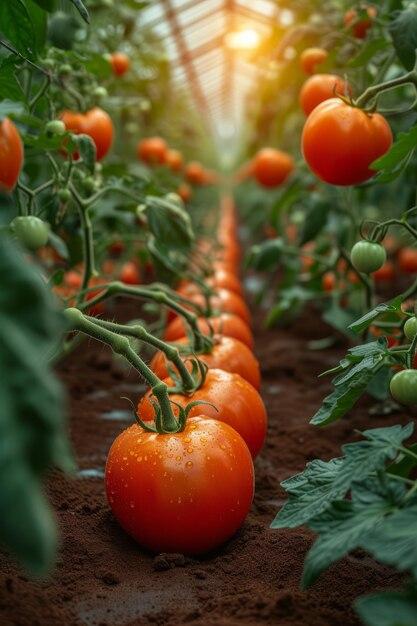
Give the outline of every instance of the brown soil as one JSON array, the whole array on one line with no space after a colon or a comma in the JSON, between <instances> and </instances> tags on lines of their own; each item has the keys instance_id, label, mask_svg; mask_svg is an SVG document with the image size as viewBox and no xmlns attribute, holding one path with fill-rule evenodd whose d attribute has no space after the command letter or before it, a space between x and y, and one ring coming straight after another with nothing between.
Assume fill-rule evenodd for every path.
<instances>
[{"instance_id":1,"label":"brown soil","mask_svg":"<svg viewBox=\"0 0 417 626\"><path fill-rule=\"evenodd\" d=\"M256 462L257 486L253 508L239 534L211 557L190 561L181 556L154 556L146 553L120 529L110 512L105 499L102 476L107 452L113 439L131 420L131 409L122 396L128 396L135 400L144 390L135 377L115 367L108 351L96 343L85 343L60 369L70 400L71 417L70 430L79 466L79 473L72 479L55 472L50 478L48 489L57 514L62 540L57 568L49 580L42 583L30 581L18 568L8 562L1 564L0 595L0 625L5 626L107 626L152 624L174 626L178 624L240 626L269 625L318 626L352 626L360 624L351 608L353 599L361 594L389 586L398 586L398 576L359 551L335 565L306 593L298 589L303 559L313 539L306 529L273 531L268 528L284 497L279 481L303 468L306 462L315 458L330 458L339 454L341 444L354 437L354 429L408 421L404 415L374 418L367 416L366 403L345 420L324 430L309 427L308 421L328 389L328 380L316 378L319 373L333 364L342 353L343 345L319 352L306 349L307 341L329 335L329 330L319 323L316 314L306 316L289 329L265 331L258 324L256 348L263 370L263 393L270 419L269 435L264 451Z\"/></svg>"}]
</instances>

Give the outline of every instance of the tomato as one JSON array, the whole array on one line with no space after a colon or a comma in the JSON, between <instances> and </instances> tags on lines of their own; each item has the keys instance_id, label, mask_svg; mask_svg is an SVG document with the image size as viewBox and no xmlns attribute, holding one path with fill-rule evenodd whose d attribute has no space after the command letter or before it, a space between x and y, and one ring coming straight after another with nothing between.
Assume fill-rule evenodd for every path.
<instances>
[{"instance_id":1,"label":"tomato","mask_svg":"<svg viewBox=\"0 0 417 626\"><path fill-rule=\"evenodd\" d=\"M131 261L127 261L129 262L124 263L120 271L120 279L123 283L127 284L134 285L140 284L141 280L140 273L138 267L136 263Z\"/></svg>"},{"instance_id":2,"label":"tomato","mask_svg":"<svg viewBox=\"0 0 417 626\"><path fill-rule=\"evenodd\" d=\"M121 240L115 240L109 245L108 250L109 253L114 256L120 256L123 252L125 248L124 242Z\"/></svg>"},{"instance_id":3,"label":"tomato","mask_svg":"<svg viewBox=\"0 0 417 626\"><path fill-rule=\"evenodd\" d=\"M392 144L392 134L389 124L383 116L377 113L369 114L336 98L332 98L318 106L307 119L302 133L302 151L305 159L310 168L320 179L329 184L345 186L359 184L371 178L376 172L369 168L373 161L387 152Z\"/></svg>"},{"instance_id":4,"label":"tomato","mask_svg":"<svg viewBox=\"0 0 417 626\"><path fill-rule=\"evenodd\" d=\"M237 373L259 390L260 386L260 374L259 363L249 348L244 344L235 338L223 336L217 336L211 352L206 354L199 354L198 358L205 363L211 368L222 369L229 372ZM161 352L157 352L152 359L150 367L159 378L164 378L168 377L167 362L165 355ZM188 338L182 337L176 343L180 345L187 345L189 342ZM189 355L182 355L183 360L189 359Z\"/></svg>"},{"instance_id":5,"label":"tomato","mask_svg":"<svg viewBox=\"0 0 417 626\"><path fill-rule=\"evenodd\" d=\"M367 6L366 11L368 18L358 19L358 12L354 9L350 9L345 13L344 18L344 24L346 28L351 28L353 34L356 38L361 39L365 38L377 15L377 11L376 7L372 6Z\"/></svg>"},{"instance_id":6,"label":"tomato","mask_svg":"<svg viewBox=\"0 0 417 626\"><path fill-rule=\"evenodd\" d=\"M7 116L0 124L0 191L5 190L11 192L14 188L18 180L23 163L24 153L23 144L19 133L15 125Z\"/></svg>"},{"instance_id":7,"label":"tomato","mask_svg":"<svg viewBox=\"0 0 417 626\"><path fill-rule=\"evenodd\" d=\"M412 274L417 273L417 249L409 247L405 247L400 250L398 254L398 262L399 268L403 273Z\"/></svg>"},{"instance_id":8,"label":"tomato","mask_svg":"<svg viewBox=\"0 0 417 626\"><path fill-rule=\"evenodd\" d=\"M224 270L217 270L212 276L207 279L207 284L214 289L223 288L233 292L241 296L243 292L242 286L238 278L232 273L228 271Z\"/></svg>"},{"instance_id":9,"label":"tomato","mask_svg":"<svg viewBox=\"0 0 417 626\"><path fill-rule=\"evenodd\" d=\"M215 311L234 314L240 317L249 325L251 324L251 315L248 307L244 300L234 292L224 289L218 289L215 295L210 298L210 305L214 312ZM205 309L206 301L204 296L198 293L194 293L189 296L190 301Z\"/></svg>"},{"instance_id":10,"label":"tomato","mask_svg":"<svg viewBox=\"0 0 417 626\"><path fill-rule=\"evenodd\" d=\"M185 184L187 183L183 183L177 188L177 193L183 201L185 203L186 203L191 199L192 195L192 190L189 185Z\"/></svg>"},{"instance_id":11,"label":"tomato","mask_svg":"<svg viewBox=\"0 0 417 626\"><path fill-rule=\"evenodd\" d=\"M56 119L47 122L45 126L45 130L46 134L51 135L56 135L60 136L64 134L66 130L66 128L65 124L62 120Z\"/></svg>"},{"instance_id":12,"label":"tomato","mask_svg":"<svg viewBox=\"0 0 417 626\"><path fill-rule=\"evenodd\" d=\"M271 148L264 148L258 152L253 161L253 175L259 184L265 187L270 188L275 187L285 182L294 168L294 162L291 156L282 151Z\"/></svg>"},{"instance_id":13,"label":"tomato","mask_svg":"<svg viewBox=\"0 0 417 626\"><path fill-rule=\"evenodd\" d=\"M26 216L19 216L14 219L11 224L11 227L19 242L31 250L36 250L47 243L50 229L48 224L38 217L37 216Z\"/></svg>"},{"instance_id":14,"label":"tomato","mask_svg":"<svg viewBox=\"0 0 417 626\"><path fill-rule=\"evenodd\" d=\"M390 390L392 395L395 400L402 404L409 405L417 404L417 369L405 369L395 374L390 381Z\"/></svg>"},{"instance_id":15,"label":"tomato","mask_svg":"<svg viewBox=\"0 0 417 626\"><path fill-rule=\"evenodd\" d=\"M322 287L323 291L329 292L333 291L336 285L336 277L334 273L329 271L325 273L322 277Z\"/></svg>"},{"instance_id":16,"label":"tomato","mask_svg":"<svg viewBox=\"0 0 417 626\"><path fill-rule=\"evenodd\" d=\"M386 261L380 269L373 273L373 277L376 282L388 282L393 280L394 276L394 267L391 261Z\"/></svg>"},{"instance_id":17,"label":"tomato","mask_svg":"<svg viewBox=\"0 0 417 626\"><path fill-rule=\"evenodd\" d=\"M267 420L266 410L261 397L252 385L237 374L218 369L209 369L204 384L190 396L182 394L170 394L170 400L185 408L189 402L201 401L208 402L208 405L198 405L192 408L189 414L190 417L197 416L203 411L206 416L226 423L237 431L244 440L248 446L254 459L260 451L266 438ZM143 421L153 421L155 416L153 405L149 399L150 391L141 400L138 407L138 413ZM164 381L168 386L173 386L173 381L169 378Z\"/></svg>"},{"instance_id":18,"label":"tomato","mask_svg":"<svg viewBox=\"0 0 417 626\"><path fill-rule=\"evenodd\" d=\"M86 134L92 138L96 147L96 157L98 161L104 158L110 149L113 141L114 129L112 121L110 117L105 111L98 107L95 107L84 114L68 111L64 111L60 117L64 123L67 130L75 134ZM78 158L78 154L74 153L73 158Z\"/></svg>"},{"instance_id":19,"label":"tomato","mask_svg":"<svg viewBox=\"0 0 417 626\"><path fill-rule=\"evenodd\" d=\"M300 59L300 64L301 68L305 74L309 75L314 73L316 69L317 65L321 64L328 58L328 53L325 49L317 47L306 48L301 54Z\"/></svg>"},{"instance_id":20,"label":"tomato","mask_svg":"<svg viewBox=\"0 0 417 626\"><path fill-rule=\"evenodd\" d=\"M170 149L167 153L166 160L166 165L174 172L178 172L182 170L183 164L183 160L182 155L180 151L174 149Z\"/></svg>"},{"instance_id":21,"label":"tomato","mask_svg":"<svg viewBox=\"0 0 417 626\"><path fill-rule=\"evenodd\" d=\"M404 332L406 337L409 341L413 340L417 333L417 318L414 316L406 320L404 327Z\"/></svg>"},{"instance_id":22,"label":"tomato","mask_svg":"<svg viewBox=\"0 0 417 626\"><path fill-rule=\"evenodd\" d=\"M367 241L358 241L353 247L351 251L351 260L352 264L357 271L368 274L376 271L382 267L386 260L387 256L385 248L380 243Z\"/></svg>"},{"instance_id":23,"label":"tomato","mask_svg":"<svg viewBox=\"0 0 417 626\"><path fill-rule=\"evenodd\" d=\"M318 105L327 100L332 99L337 95L343 95L352 93L349 83L337 75L329 74L316 74L307 79L303 85L300 92L300 106L307 117Z\"/></svg>"},{"instance_id":24,"label":"tomato","mask_svg":"<svg viewBox=\"0 0 417 626\"><path fill-rule=\"evenodd\" d=\"M62 284L53 287L53 291L60 297L64 299L68 299L67 306L75 306L75 296L82 286L82 276L77 270L69 270L64 275ZM105 310L105 305L103 301L94 305L88 309L88 313L94 316L102 314ZM89 282L89 288L93 287L96 285L103 285L106 281L99 277L92 277ZM86 300L88 301L93 299L103 291L101 290L92 290L86 294Z\"/></svg>"},{"instance_id":25,"label":"tomato","mask_svg":"<svg viewBox=\"0 0 417 626\"><path fill-rule=\"evenodd\" d=\"M116 52L111 55L110 61L114 75L120 76L124 75L129 69L130 65L130 59L125 53L121 52Z\"/></svg>"},{"instance_id":26,"label":"tomato","mask_svg":"<svg viewBox=\"0 0 417 626\"><path fill-rule=\"evenodd\" d=\"M98 161L104 158L110 149L113 141L114 129L112 121L109 115L105 111L98 107L95 107L87 112L84 117L84 132L92 138L96 147L96 157Z\"/></svg>"},{"instance_id":27,"label":"tomato","mask_svg":"<svg viewBox=\"0 0 417 626\"><path fill-rule=\"evenodd\" d=\"M113 513L125 531L133 537L144 547L156 552L180 553L190 555L197 555L216 548L232 536L242 524L251 506L254 490L254 476L252 459L248 447L238 433L226 423L201 416L188 419L184 431L173 434L157 434L146 432L136 423L121 433L112 445L107 458L105 477L107 498Z\"/></svg>"},{"instance_id":28,"label":"tomato","mask_svg":"<svg viewBox=\"0 0 417 626\"><path fill-rule=\"evenodd\" d=\"M198 317L197 324L199 329L205 336L210 334L210 323L215 335L223 335L237 339L246 345L252 350L254 346L254 341L252 333L249 327L241 318L236 315L228 313L224 313L216 317L204 318L206 317ZM167 327L164 334L164 339L168 341L175 341L180 338L185 336L187 331L185 323L181 317L176 317Z\"/></svg>"},{"instance_id":29,"label":"tomato","mask_svg":"<svg viewBox=\"0 0 417 626\"><path fill-rule=\"evenodd\" d=\"M200 163L196 161L192 161L186 165L185 170L185 176L188 182L192 184L199 185L204 184L206 180L204 168Z\"/></svg>"},{"instance_id":30,"label":"tomato","mask_svg":"<svg viewBox=\"0 0 417 626\"><path fill-rule=\"evenodd\" d=\"M149 137L141 140L137 146L137 157L149 165L160 165L166 162L168 147L164 139L160 137Z\"/></svg>"}]
</instances>

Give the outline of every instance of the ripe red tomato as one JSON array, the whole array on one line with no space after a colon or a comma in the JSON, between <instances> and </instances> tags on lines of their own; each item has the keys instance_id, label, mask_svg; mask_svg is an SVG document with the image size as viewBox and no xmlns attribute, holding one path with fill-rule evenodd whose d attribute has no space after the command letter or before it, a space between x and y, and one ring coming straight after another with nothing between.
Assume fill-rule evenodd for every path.
<instances>
[{"instance_id":1,"label":"ripe red tomato","mask_svg":"<svg viewBox=\"0 0 417 626\"><path fill-rule=\"evenodd\" d=\"M13 190L17 182L23 164L24 150L20 135L15 125L9 118L5 117L0 124L0 188L9 192Z\"/></svg>"},{"instance_id":2,"label":"ripe red tomato","mask_svg":"<svg viewBox=\"0 0 417 626\"><path fill-rule=\"evenodd\" d=\"M325 49L317 47L306 48L301 54L300 57L300 64L301 68L305 74L310 75L314 73L317 66L323 63L328 57L328 53Z\"/></svg>"},{"instance_id":3,"label":"ripe red tomato","mask_svg":"<svg viewBox=\"0 0 417 626\"><path fill-rule=\"evenodd\" d=\"M96 157L98 161L104 158L110 149L113 141L114 129L112 121L110 117L105 111L98 107L95 107L84 114L70 111L64 111L59 118L64 122L67 130L77 134L88 134L92 139L96 147ZM73 158L78 158L78 154L74 153Z\"/></svg>"},{"instance_id":4,"label":"ripe red tomato","mask_svg":"<svg viewBox=\"0 0 417 626\"><path fill-rule=\"evenodd\" d=\"M322 287L323 291L330 292L334 290L336 283L336 278L334 273L330 271L325 273L322 277Z\"/></svg>"},{"instance_id":5,"label":"ripe red tomato","mask_svg":"<svg viewBox=\"0 0 417 626\"><path fill-rule=\"evenodd\" d=\"M368 17L363 19L358 19L358 12L354 9L350 9L345 13L344 18L344 24L346 28L351 28L353 34L356 38L361 39L365 38L377 15L377 10L375 6L368 6L366 10Z\"/></svg>"},{"instance_id":6,"label":"ripe red tomato","mask_svg":"<svg viewBox=\"0 0 417 626\"><path fill-rule=\"evenodd\" d=\"M192 161L186 165L185 170L185 176L188 182L192 184L199 185L203 185L206 181L205 171L203 167L200 163L196 161Z\"/></svg>"},{"instance_id":7,"label":"ripe red tomato","mask_svg":"<svg viewBox=\"0 0 417 626\"><path fill-rule=\"evenodd\" d=\"M260 451L266 438L267 420L266 410L261 397L254 387L239 375L218 369L210 369L202 386L190 396L182 394L170 394L170 399L184 408L191 402L201 401L208 402L208 405L197 405L192 408L188 416L192 417L200 415L202 410L207 417L225 422L237 431L244 440L248 446L254 459ZM150 399L151 392L149 390L138 405L138 413L143 421L154 421L155 414L154 407ZM169 378L164 381L168 386L173 386L173 381Z\"/></svg>"},{"instance_id":8,"label":"ripe red tomato","mask_svg":"<svg viewBox=\"0 0 417 626\"><path fill-rule=\"evenodd\" d=\"M180 553L190 555L200 554L216 548L232 536L242 524L252 503L254 488L253 462L248 447L238 433L228 425L220 421L201 416L188 419L184 430L178 433L158 435L144 431L140 426L135 424L121 433L113 443L108 455L105 476L107 498L113 513L123 528L143 546L155 552Z\"/></svg>"},{"instance_id":9,"label":"ripe red tomato","mask_svg":"<svg viewBox=\"0 0 417 626\"><path fill-rule=\"evenodd\" d=\"M137 153L138 159L143 161L149 165L160 165L166 162L168 147L164 139L160 137L151 137L140 140L137 146Z\"/></svg>"},{"instance_id":10,"label":"ripe red tomato","mask_svg":"<svg viewBox=\"0 0 417 626\"><path fill-rule=\"evenodd\" d=\"M393 262L387 260L381 268L372 274L372 275L376 282L389 282L393 280L395 274Z\"/></svg>"},{"instance_id":11,"label":"ripe red tomato","mask_svg":"<svg viewBox=\"0 0 417 626\"><path fill-rule=\"evenodd\" d=\"M186 203L191 199L192 193L190 186L185 183L182 183L177 189L176 193L180 196L184 203Z\"/></svg>"},{"instance_id":12,"label":"ripe red tomato","mask_svg":"<svg viewBox=\"0 0 417 626\"><path fill-rule=\"evenodd\" d=\"M236 315L224 313L216 317L212 317L207 319L203 317L199 317L197 323L199 330L205 335L210 335L210 330L209 323L210 323L216 335L223 335L237 339L246 345L252 350L254 346L254 339L251 331L249 327L241 318ZM175 341L186 335L186 325L182 317L176 317L167 327L164 334L165 341Z\"/></svg>"},{"instance_id":13,"label":"ripe red tomato","mask_svg":"<svg viewBox=\"0 0 417 626\"><path fill-rule=\"evenodd\" d=\"M223 336L219 336L215 338L215 342L211 352L207 354L199 354L198 358L205 363L211 368L222 369L229 372L236 373L249 382L259 391L260 385L260 372L259 363L249 348L244 344L235 338ZM167 362L165 355L158 351L152 359L150 367L158 377L163 379L168 377ZM188 345L189 341L188 338L182 337L175 343ZM188 355L184 355L183 360L189 359Z\"/></svg>"},{"instance_id":14,"label":"ripe red tomato","mask_svg":"<svg viewBox=\"0 0 417 626\"><path fill-rule=\"evenodd\" d=\"M217 270L212 276L207 279L207 284L214 289L224 288L237 294L242 295L243 291L242 286L238 278L232 273L225 270Z\"/></svg>"},{"instance_id":15,"label":"ripe red tomato","mask_svg":"<svg viewBox=\"0 0 417 626\"><path fill-rule=\"evenodd\" d=\"M351 93L350 85L343 79L337 75L329 74L315 74L306 80L303 85L300 92L300 105L306 116L308 116L320 103L333 98L337 95L343 95Z\"/></svg>"},{"instance_id":16,"label":"ripe red tomato","mask_svg":"<svg viewBox=\"0 0 417 626\"><path fill-rule=\"evenodd\" d=\"M271 148L264 148L258 152L253 161L252 169L253 175L259 184L265 187L270 188L275 187L285 182L288 177L294 169L294 162L291 156L282 151Z\"/></svg>"},{"instance_id":17,"label":"ripe red tomato","mask_svg":"<svg viewBox=\"0 0 417 626\"><path fill-rule=\"evenodd\" d=\"M182 170L183 164L183 158L181 153L179 150L171 149L167 151L166 161L166 165L174 172L178 172Z\"/></svg>"},{"instance_id":18,"label":"ripe red tomato","mask_svg":"<svg viewBox=\"0 0 417 626\"><path fill-rule=\"evenodd\" d=\"M408 274L413 274L417 272L417 249L410 247L404 247L399 251L398 256L398 265L401 272Z\"/></svg>"},{"instance_id":19,"label":"ripe red tomato","mask_svg":"<svg viewBox=\"0 0 417 626\"><path fill-rule=\"evenodd\" d=\"M135 285L140 284L141 280L140 272L136 263L131 261L127 261L129 262L124 263L120 271L120 279L123 283L128 284Z\"/></svg>"},{"instance_id":20,"label":"ripe red tomato","mask_svg":"<svg viewBox=\"0 0 417 626\"><path fill-rule=\"evenodd\" d=\"M126 53L120 52L116 52L111 55L110 61L114 75L120 76L124 75L129 69L130 65L130 60Z\"/></svg>"},{"instance_id":21,"label":"ripe red tomato","mask_svg":"<svg viewBox=\"0 0 417 626\"><path fill-rule=\"evenodd\" d=\"M358 108L349 105L337 98L332 98L318 106L307 119L302 133L302 149L304 157L311 170L322 180L330 184L346 186L359 184L371 178L375 173L370 167L371 163L388 151L392 143L392 134L389 124L383 116L377 113L369 114Z\"/></svg>"}]
</instances>

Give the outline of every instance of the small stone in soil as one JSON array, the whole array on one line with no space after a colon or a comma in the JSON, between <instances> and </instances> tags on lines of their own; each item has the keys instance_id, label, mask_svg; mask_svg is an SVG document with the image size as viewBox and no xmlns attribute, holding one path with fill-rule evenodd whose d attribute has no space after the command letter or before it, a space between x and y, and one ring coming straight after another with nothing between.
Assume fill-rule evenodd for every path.
<instances>
[{"instance_id":1,"label":"small stone in soil","mask_svg":"<svg viewBox=\"0 0 417 626\"><path fill-rule=\"evenodd\" d=\"M154 558L153 563L153 569L156 571L164 571L178 567L184 567L195 562L190 558L182 554L170 553L161 553Z\"/></svg>"}]
</instances>

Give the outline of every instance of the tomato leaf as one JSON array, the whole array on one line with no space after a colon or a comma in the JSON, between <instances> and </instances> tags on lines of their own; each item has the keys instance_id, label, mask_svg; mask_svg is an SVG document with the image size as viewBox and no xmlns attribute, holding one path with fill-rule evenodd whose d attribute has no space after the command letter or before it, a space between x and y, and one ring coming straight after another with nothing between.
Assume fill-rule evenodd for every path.
<instances>
[{"instance_id":1,"label":"tomato leaf","mask_svg":"<svg viewBox=\"0 0 417 626\"><path fill-rule=\"evenodd\" d=\"M358 599L355 604L356 611L363 622L368 626L417 626L417 592L399 592L389 591L363 597Z\"/></svg>"},{"instance_id":2,"label":"tomato leaf","mask_svg":"<svg viewBox=\"0 0 417 626\"><path fill-rule=\"evenodd\" d=\"M347 64L348 67L353 68L361 67L365 65L379 52L387 49L387 41L382 37L376 39L372 39L365 43L360 49L359 53L350 60Z\"/></svg>"},{"instance_id":3,"label":"tomato leaf","mask_svg":"<svg viewBox=\"0 0 417 626\"><path fill-rule=\"evenodd\" d=\"M410 3L405 9L397 13L394 19L389 25L389 29L393 42L394 47L401 62L407 70L411 70L414 66L416 54L417 42L417 7L415 3Z\"/></svg>"},{"instance_id":4,"label":"tomato leaf","mask_svg":"<svg viewBox=\"0 0 417 626\"><path fill-rule=\"evenodd\" d=\"M13 46L24 56L33 59L36 57L36 40L33 25L26 7L22 0L13 0L13 2L5 1L0 2L0 31Z\"/></svg>"},{"instance_id":5,"label":"tomato leaf","mask_svg":"<svg viewBox=\"0 0 417 626\"><path fill-rule=\"evenodd\" d=\"M72 459L63 425L63 402L62 389L47 363L65 328L62 316L55 308L54 300L40 275L18 250L10 239L3 237L0 243L0 273L2 277L2 288L0 292L0 320L2 331L0 342L0 370L8 374L0 378L0 401L2 408L0 415L0 508L2 512L2 522L0 526L0 541L23 562L25 566L37 573L43 573L51 566L55 551L56 537L54 519L42 493L41 478L46 470L54 465L66 470L72 469Z\"/></svg>"},{"instance_id":6,"label":"tomato leaf","mask_svg":"<svg viewBox=\"0 0 417 626\"><path fill-rule=\"evenodd\" d=\"M400 311L402 300L399 296L386 303L382 303L378 305L373 309L357 320L351 324L350 323L349 329L353 331L355 334L359 334L369 327L379 316L385 313L396 312Z\"/></svg>"},{"instance_id":7,"label":"tomato leaf","mask_svg":"<svg viewBox=\"0 0 417 626\"><path fill-rule=\"evenodd\" d=\"M280 259L282 250L285 244L282 238L276 238L274 239L270 239L260 244L254 245L251 249L247 258L246 265L260 271L272 270L278 266Z\"/></svg>"},{"instance_id":8,"label":"tomato leaf","mask_svg":"<svg viewBox=\"0 0 417 626\"><path fill-rule=\"evenodd\" d=\"M178 248L183 249L189 247L194 238L190 217L186 210L176 204L155 196L146 196L146 214L150 231L154 236L158 242L169 243L172 248Z\"/></svg>"},{"instance_id":9,"label":"tomato leaf","mask_svg":"<svg viewBox=\"0 0 417 626\"><path fill-rule=\"evenodd\" d=\"M309 521L309 526L312 530L320 535L307 555L304 565L302 584L303 588L309 587L328 566L338 560L352 550L362 545L364 536L373 531L377 526L399 501L404 494L405 487L392 480L381 486L379 479L369 479L359 484L353 484L351 500L335 501L323 514Z\"/></svg>"},{"instance_id":10,"label":"tomato leaf","mask_svg":"<svg viewBox=\"0 0 417 626\"><path fill-rule=\"evenodd\" d=\"M319 233L323 230L327 223L330 206L327 202L320 201L315 203L306 214L301 233L300 246L316 238Z\"/></svg>"},{"instance_id":11,"label":"tomato leaf","mask_svg":"<svg viewBox=\"0 0 417 626\"><path fill-rule=\"evenodd\" d=\"M34 33L36 40L36 47L38 55L42 51L44 47L46 42L47 26L47 16L44 10L37 5L33 0L23 0L27 9L29 16L33 26Z\"/></svg>"},{"instance_id":12,"label":"tomato leaf","mask_svg":"<svg viewBox=\"0 0 417 626\"><path fill-rule=\"evenodd\" d=\"M5 100L0 103L0 118L15 113L20 105L15 101L24 101L25 97L24 93L17 79L15 65L13 61L13 57L8 57L0 63L0 100Z\"/></svg>"},{"instance_id":13,"label":"tomato leaf","mask_svg":"<svg viewBox=\"0 0 417 626\"><path fill-rule=\"evenodd\" d=\"M398 176L403 170L404 165L417 147L417 126L413 126L408 132L399 133L398 138L387 153L372 163L372 168L383 173L377 178L379 182L389 182Z\"/></svg>"},{"instance_id":14,"label":"tomato leaf","mask_svg":"<svg viewBox=\"0 0 417 626\"><path fill-rule=\"evenodd\" d=\"M94 174L96 159L96 147L94 142L91 137L85 134L80 134L76 136L76 141L79 151L80 155L87 170L92 174Z\"/></svg>"},{"instance_id":15,"label":"tomato leaf","mask_svg":"<svg viewBox=\"0 0 417 626\"><path fill-rule=\"evenodd\" d=\"M53 12L55 10L56 6L56 0L32 0L40 7L45 11L49 12Z\"/></svg>"}]
</instances>

